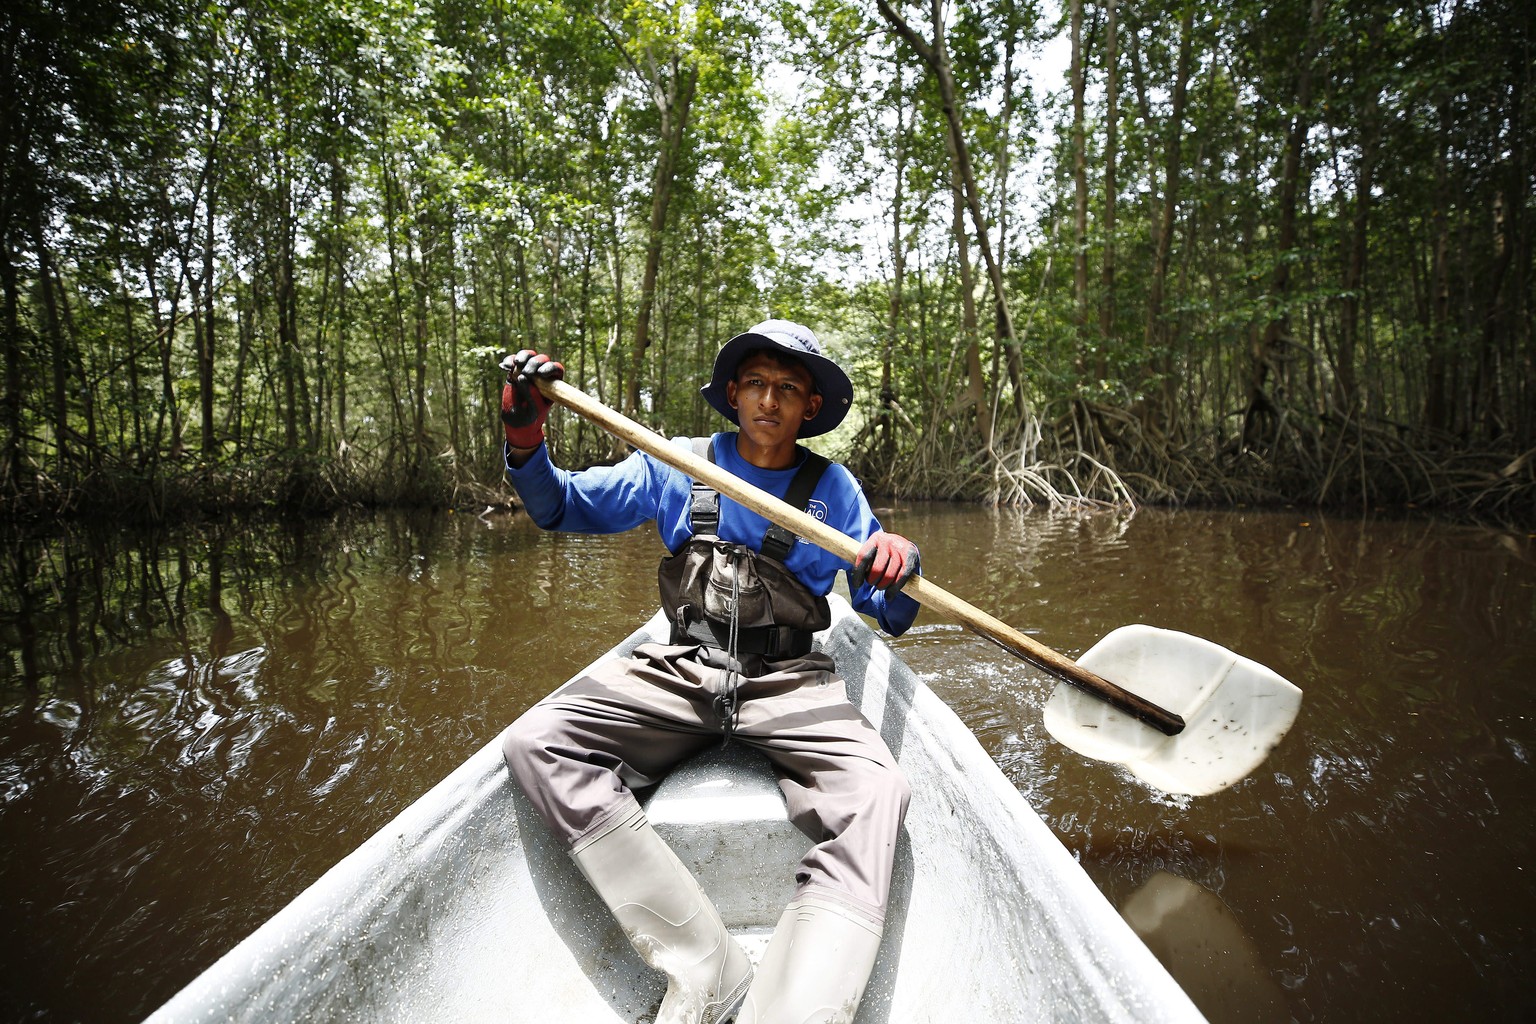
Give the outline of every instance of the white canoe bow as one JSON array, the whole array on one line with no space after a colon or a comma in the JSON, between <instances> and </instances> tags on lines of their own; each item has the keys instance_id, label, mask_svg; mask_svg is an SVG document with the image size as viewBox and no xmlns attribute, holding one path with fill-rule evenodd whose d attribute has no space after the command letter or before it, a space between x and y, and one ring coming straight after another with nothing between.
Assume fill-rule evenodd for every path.
<instances>
[{"instance_id":1,"label":"white canoe bow","mask_svg":"<svg viewBox=\"0 0 1536 1024\"><path fill-rule=\"evenodd\" d=\"M664 979L641 964L606 911L510 780L497 740L489 744L334 867L151 1016L153 1024L224 1021L537 1022L636 1022L650 1019L664 991ZM883 735L908 776L913 794L898 853L885 939L857 1020L863 1024L950 1024L959 1018L995 1021L1190 1022L1203 1020L1199 1011L958 719L840 598L833 596L834 625L817 639L846 680L849 696ZM757 957L793 886L794 867L811 842L790 825L766 760L738 746L685 763L648 797L651 820L696 873L752 956ZM666 631L659 614L604 657L618 656Z\"/></svg>"}]
</instances>

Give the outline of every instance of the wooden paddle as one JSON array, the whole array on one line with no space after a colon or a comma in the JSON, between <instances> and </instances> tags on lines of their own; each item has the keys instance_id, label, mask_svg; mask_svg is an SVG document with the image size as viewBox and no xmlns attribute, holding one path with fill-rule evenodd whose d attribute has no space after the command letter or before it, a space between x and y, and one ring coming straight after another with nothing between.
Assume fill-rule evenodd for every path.
<instances>
[{"instance_id":1,"label":"wooden paddle","mask_svg":"<svg viewBox=\"0 0 1536 1024\"><path fill-rule=\"evenodd\" d=\"M1185 717L1191 708L1202 712L1213 705L1209 694L1190 693L1182 714L1155 702L1054 651L954 595L924 576L911 578L902 590L924 605L965 626L1017 656L1035 664L1125 718L1083 718L1082 705L1053 699L1059 712L1046 721L1059 741L1095 758L1125 764L1134 774L1150 752L1167 756L1166 744L1159 746L1133 731L1129 743L1119 723L1129 721L1134 730L1177 741L1186 733ZM661 461L706 484L767 519L851 563L856 560L860 543L615 411L564 381L540 381L537 385L549 399L573 411ZM1243 723L1244 732L1253 736L1257 758L1239 774L1229 777L1239 758L1233 758L1216 774L1198 767L1188 779L1164 765L1155 773L1160 789L1186 793L1211 792L1236 782L1254 768L1287 731L1299 704L1300 691L1264 668L1249 662L1295 693L1288 720L1261 712L1256 721ZM1202 741L1200 750L1180 749L1162 759L1177 763L1211 757L1227 761L1233 752L1224 748L1212 754ZM1164 658L1170 650L1176 657L1181 637L1221 652L1225 649L1185 634L1155 631L1165 637ZM1116 631L1097 646L1110 645L1108 664L1132 650L1116 640ZM1213 775L1225 780L1213 785Z\"/></svg>"}]
</instances>

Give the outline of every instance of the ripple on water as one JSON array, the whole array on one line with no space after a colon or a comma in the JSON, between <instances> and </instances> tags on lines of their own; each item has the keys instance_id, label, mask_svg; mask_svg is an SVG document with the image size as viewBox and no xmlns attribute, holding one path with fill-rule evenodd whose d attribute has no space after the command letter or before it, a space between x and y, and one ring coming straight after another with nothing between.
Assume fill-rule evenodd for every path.
<instances>
[{"instance_id":1,"label":"ripple on water","mask_svg":"<svg viewBox=\"0 0 1536 1024\"><path fill-rule=\"evenodd\" d=\"M1055 743L1040 724L1051 678L959 627L927 615L894 646L967 724L1111 900L1121 906L1162 870L1204 887L1227 908L1300 1020L1509 1018L1531 1005L1536 879L1528 860L1536 819L1531 758L1536 743L1536 574L1528 544L1433 524L1331 519L1287 513L1140 512L1134 516L1058 517L917 504L892 516L895 527L923 543L925 571L976 604L1071 656L1123 623L1139 621L1207 636L1292 678L1306 693L1298 725L1258 772L1229 791L1189 802L1150 791L1120 769L1086 761ZM206 964L535 701L628 631L655 604L654 533L590 539L542 535L520 517L458 523L447 517L378 516L351 523L234 530L224 537L120 538L104 558L48 556L31 563L60 575L0 602L26 616L36 644L6 661L0 801L5 827L29 837L0 866L7 910L46 970L15 972L34 1000L74 991L82 1002L58 1010L72 1019L139 1018L167 995L168 975L144 963Z\"/></svg>"}]
</instances>

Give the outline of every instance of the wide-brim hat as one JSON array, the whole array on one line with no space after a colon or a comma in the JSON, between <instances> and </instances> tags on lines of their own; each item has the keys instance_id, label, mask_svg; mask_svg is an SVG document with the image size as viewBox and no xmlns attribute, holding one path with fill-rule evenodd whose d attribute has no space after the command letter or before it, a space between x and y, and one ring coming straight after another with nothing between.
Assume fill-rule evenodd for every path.
<instances>
[{"instance_id":1,"label":"wide-brim hat","mask_svg":"<svg viewBox=\"0 0 1536 1024\"><path fill-rule=\"evenodd\" d=\"M805 367L812 377L816 391L823 399L821 409L801 426L798 437L811 437L829 432L841 423L851 407L853 389L850 379L836 363L824 355L816 335L806 326L790 321L771 318L734 337L723 346L715 359L711 381L701 389L701 394L710 405L733 423L739 424L738 412L728 403L726 384L733 379L740 363L749 353L764 349L776 349L793 357Z\"/></svg>"}]
</instances>

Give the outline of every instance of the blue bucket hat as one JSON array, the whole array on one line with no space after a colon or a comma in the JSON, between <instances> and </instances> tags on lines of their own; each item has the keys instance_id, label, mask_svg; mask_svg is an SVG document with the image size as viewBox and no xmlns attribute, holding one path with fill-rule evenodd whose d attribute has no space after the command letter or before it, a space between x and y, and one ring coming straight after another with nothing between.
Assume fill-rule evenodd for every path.
<instances>
[{"instance_id":1,"label":"blue bucket hat","mask_svg":"<svg viewBox=\"0 0 1536 1024\"><path fill-rule=\"evenodd\" d=\"M802 425L798 437L809 437L832 431L845 417L851 405L853 390L850 379L837 364L822 354L821 345L813 332L806 326L787 320L769 319L732 338L722 348L715 359L711 381L701 389L701 394L710 405L733 423L739 424L738 413L728 403L726 384L733 379L740 363L749 353L764 349L779 350L796 359L811 375L816 391L824 399L818 414Z\"/></svg>"}]
</instances>

